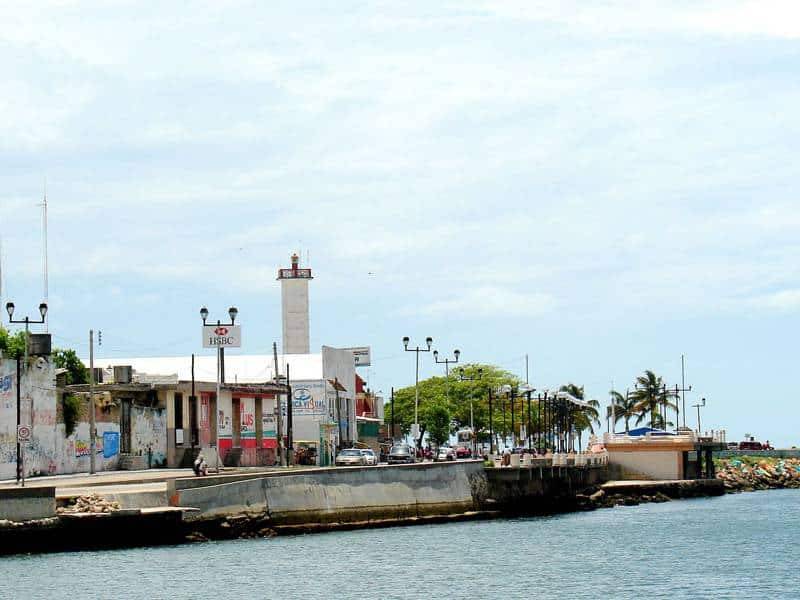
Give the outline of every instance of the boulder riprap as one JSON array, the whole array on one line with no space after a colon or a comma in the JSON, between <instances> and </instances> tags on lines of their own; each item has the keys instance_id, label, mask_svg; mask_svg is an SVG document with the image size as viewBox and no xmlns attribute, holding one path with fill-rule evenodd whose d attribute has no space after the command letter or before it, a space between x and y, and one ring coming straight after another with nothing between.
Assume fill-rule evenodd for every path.
<instances>
[{"instance_id":1,"label":"boulder riprap","mask_svg":"<svg viewBox=\"0 0 800 600\"><path fill-rule=\"evenodd\" d=\"M789 458L785 459L754 457L743 456L735 458L719 460L717 466L717 477L723 481L726 490L730 492L762 490L781 488L800 488L800 459Z\"/></svg>"},{"instance_id":2,"label":"boulder riprap","mask_svg":"<svg viewBox=\"0 0 800 600\"><path fill-rule=\"evenodd\" d=\"M115 501L107 499L97 494L91 494L77 497L68 505L57 509L58 514L89 513L109 513L120 509L120 504Z\"/></svg>"}]
</instances>

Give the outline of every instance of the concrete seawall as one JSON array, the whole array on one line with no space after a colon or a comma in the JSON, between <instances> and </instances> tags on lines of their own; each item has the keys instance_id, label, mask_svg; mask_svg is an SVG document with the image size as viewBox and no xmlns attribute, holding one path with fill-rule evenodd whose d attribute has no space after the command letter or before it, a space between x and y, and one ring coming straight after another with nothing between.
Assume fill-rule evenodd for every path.
<instances>
[{"instance_id":1,"label":"concrete seawall","mask_svg":"<svg viewBox=\"0 0 800 600\"><path fill-rule=\"evenodd\" d=\"M252 478L198 487L199 479L175 480L174 489L168 492L171 505L198 508L198 512L187 515L188 520L205 520L237 515L267 516L272 526L314 523L342 523L394 519L400 520L415 517L461 513L478 509L487 489L487 480L482 463L478 461L460 461L456 463L431 463L386 467L322 469L293 473L275 473Z\"/></svg>"},{"instance_id":2,"label":"concrete seawall","mask_svg":"<svg viewBox=\"0 0 800 600\"><path fill-rule=\"evenodd\" d=\"M486 470L488 493L488 497L483 505L507 512L544 512L568 509L575 503L577 493L585 489L605 482L608 478L608 466L588 468L550 467L495 468Z\"/></svg>"}]
</instances>

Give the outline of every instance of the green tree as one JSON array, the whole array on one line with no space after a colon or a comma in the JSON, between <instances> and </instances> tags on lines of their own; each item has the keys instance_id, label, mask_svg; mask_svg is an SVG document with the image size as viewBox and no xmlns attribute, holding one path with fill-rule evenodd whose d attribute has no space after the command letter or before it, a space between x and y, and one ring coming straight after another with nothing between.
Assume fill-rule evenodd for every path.
<instances>
[{"instance_id":1,"label":"green tree","mask_svg":"<svg viewBox=\"0 0 800 600\"><path fill-rule=\"evenodd\" d=\"M0 326L0 351L3 357L14 359L21 358L25 355L26 339L24 331L20 331L15 334L11 334L8 330Z\"/></svg>"},{"instance_id":2,"label":"green tree","mask_svg":"<svg viewBox=\"0 0 800 600\"><path fill-rule=\"evenodd\" d=\"M629 420L635 417L638 417L637 400L628 394L624 395L612 389L609 393L611 397L612 404L609 408L615 426L620 420L624 421L626 435L629 431Z\"/></svg>"},{"instance_id":3,"label":"green tree","mask_svg":"<svg viewBox=\"0 0 800 600\"><path fill-rule=\"evenodd\" d=\"M451 414L448 406L440 401L434 401L426 404L421 411L421 422L425 423L430 440L434 442L436 446L440 446L448 440L452 428Z\"/></svg>"},{"instance_id":4,"label":"green tree","mask_svg":"<svg viewBox=\"0 0 800 600\"><path fill-rule=\"evenodd\" d=\"M582 433L588 429L590 433L594 434L594 426L599 424L599 409L600 405L599 401L593 399L586 401L584 397L584 387L571 383L561 386L560 391L566 392L578 400L583 400L587 402L588 406L582 407L571 405L573 428L577 435L579 451L582 449Z\"/></svg>"},{"instance_id":5,"label":"green tree","mask_svg":"<svg viewBox=\"0 0 800 600\"><path fill-rule=\"evenodd\" d=\"M653 371L647 370L636 378L636 388L630 396L636 401L637 424L649 417L651 427L661 426L666 427L667 423L662 412L676 405L671 401L675 393L668 391L661 376L657 376Z\"/></svg>"},{"instance_id":6,"label":"green tree","mask_svg":"<svg viewBox=\"0 0 800 600\"><path fill-rule=\"evenodd\" d=\"M433 377L419 381L419 401L420 443L423 436L439 423L442 412L439 408L432 412L427 410L428 406L442 406L449 412L448 423L448 435L456 429L470 426L470 403L471 401L474 424L480 440L488 440L489 420L488 399L489 389L495 390L505 384L517 386L520 380L515 376L493 365L475 364L464 364L463 376L474 379L470 381L461 381L461 369L453 369L449 375L449 379L444 376ZM414 385L395 390L395 422L404 433L408 433L414 420ZM500 398L495 394L493 414L494 431L499 432L502 421ZM391 402L385 405L385 421L390 424L392 417ZM480 368L481 378L477 379Z\"/></svg>"},{"instance_id":7,"label":"green tree","mask_svg":"<svg viewBox=\"0 0 800 600\"><path fill-rule=\"evenodd\" d=\"M88 383L89 379L89 373L87 368L78 357L74 350L70 349L55 349L52 359L57 367L67 369L67 385Z\"/></svg>"}]
</instances>

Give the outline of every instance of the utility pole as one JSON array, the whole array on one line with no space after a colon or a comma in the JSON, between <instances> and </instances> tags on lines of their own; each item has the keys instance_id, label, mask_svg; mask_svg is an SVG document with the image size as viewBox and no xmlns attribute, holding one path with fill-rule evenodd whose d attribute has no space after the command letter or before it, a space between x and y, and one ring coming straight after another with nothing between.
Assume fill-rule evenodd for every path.
<instances>
[{"instance_id":1,"label":"utility pole","mask_svg":"<svg viewBox=\"0 0 800 600\"><path fill-rule=\"evenodd\" d=\"M282 400L281 397L282 395L278 393L276 396L276 413L277 445L276 450L279 457L279 466L286 466L283 448ZM278 366L277 343L273 341L274 375L274 379L276 384L280 383Z\"/></svg>"},{"instance_id":2,"label":"utility pole","mask_svg":"<svg viewBox=\"0 0 800 600\"><path fill-rule=\"evenodd\" d=\"M293 447L293 419L292 394L290 380L290 366L287 362L286 366L287 404L287 466L291 466L294 464Z\"/></svg>"},{"instance_id":3,"label":"utility pole","mask_svg":"<svg viewBox=\"0 0 800 600\"><path fill-rule=\"evenodd\" d=\"M89 330L89 347L90 369L89 394L90 422L90 474L95 474L95 442L96 432L94 386L95 380L93 342L94 334L93 330Z\"/></svg>"}]
</instances>

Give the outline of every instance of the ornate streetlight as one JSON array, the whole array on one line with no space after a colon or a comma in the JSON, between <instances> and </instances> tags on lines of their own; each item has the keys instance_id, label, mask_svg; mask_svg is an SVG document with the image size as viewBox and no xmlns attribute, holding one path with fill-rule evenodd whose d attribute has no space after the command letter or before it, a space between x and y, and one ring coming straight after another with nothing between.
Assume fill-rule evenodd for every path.
<instances>
[{"instance_id":1,"label":"ornate streetlight","mask_svg":"<svg viewBox=\"0 0 800 600\"><path fill-rule=\"evenodd\" d=\"M412 426L412 437L414 438L418 448L420 447L418 414L419 398L418 388L419 376L419 352L430 352L433 340L432 337L427 337L425 341L428 348L424 349L419 347L413 348L408 347L410 340L408 336L402 338L403 340L404 350L408 352L415 352L416 356L415 387L415 405L414 422Z\"/></svg>"}]
</instances>

